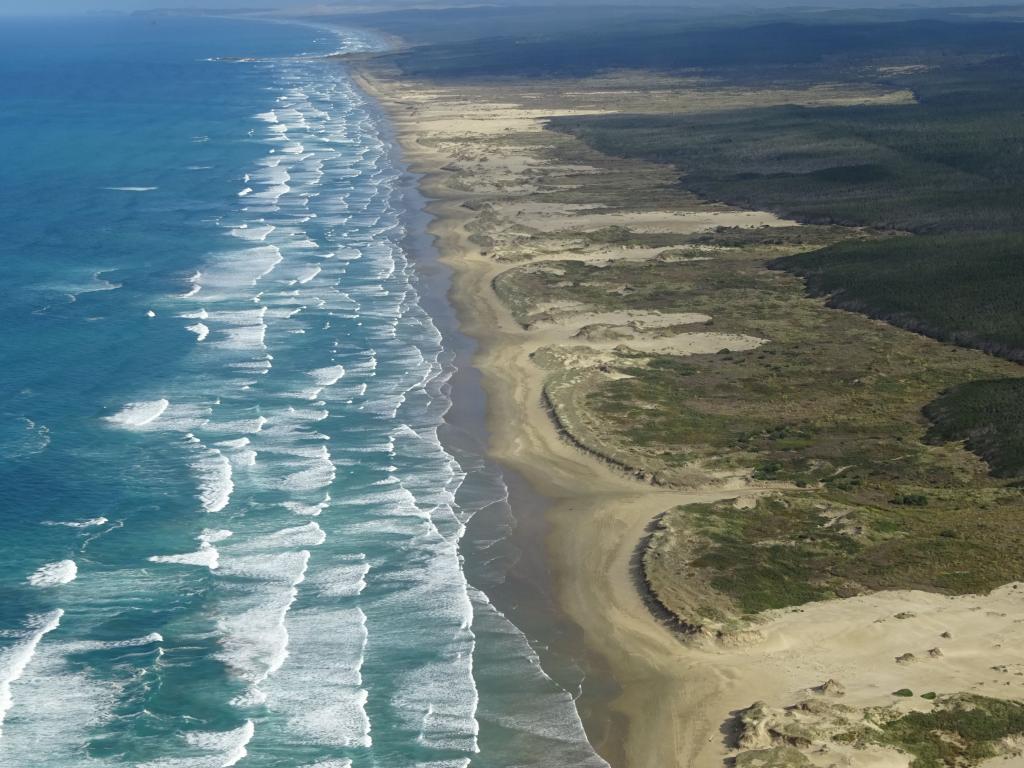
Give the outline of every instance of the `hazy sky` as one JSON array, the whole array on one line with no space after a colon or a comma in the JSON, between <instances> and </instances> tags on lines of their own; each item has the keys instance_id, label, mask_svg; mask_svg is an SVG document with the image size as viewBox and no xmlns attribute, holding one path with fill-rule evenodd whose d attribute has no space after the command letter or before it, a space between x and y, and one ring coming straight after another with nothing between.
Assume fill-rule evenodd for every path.
<instances>
[{"instance_id":1,"label":"hazy sky","mask_svg":"<svg viewBox=\"0 0 1024 768\"><path fill-rule=\"evenodd\" d=\"M298 0L65 0L0 0L0 13L34 14L78 12L105 10L128 11L143 8L189 7L243 8L269 8L300 4ZM306 0L301 4L307 5L313 4Z\"/></svg>"},{"instance_id":2,"label":"hazy sky","mask_svg":"<svg viewBox=\"0 0 1024 768\"><path fill-rule=\"evenodd\" d=\"M168 8L272 8L330 6L341 9L354 7L360 10L382 9L398 6L439 4L450 5L499 3L504 5L557 4L575 5L604 4L631 5L631 0L0 0L0 15L26 15L74 13L108 10L125 12L140 9ZM929 6L934 7L953 5L969 6L994 4L1000 0L637 0L644 5L680 5L715 6L719 3L730 6L747 5L755 7L773 7L793 5L867 7Z\"/></svg>"}]
</instances>

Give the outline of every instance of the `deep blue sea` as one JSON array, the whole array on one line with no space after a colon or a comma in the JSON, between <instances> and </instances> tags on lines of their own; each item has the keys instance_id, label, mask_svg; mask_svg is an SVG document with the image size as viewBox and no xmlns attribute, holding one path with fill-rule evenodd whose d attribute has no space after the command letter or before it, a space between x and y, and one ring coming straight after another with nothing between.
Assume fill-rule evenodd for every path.
<instances>
[{"instance_id":1,"label":"deep blue sea","mask_svg":"<svg viewBox=\"0 0 1024 768\"><path fill-rule=\"evenodd\" d=\"M473 513L503 500L500 480L477 481L437 438L450 406L451 350L420 302L419 280L406 252L408 220L400 165L377 112L328 53L373 48L371 36L304 26L206 18L100 18L0 23L0 267L0 766L14 768L411 767L602 766L587 744L570 695L545 676L528 641L464 576L460 540Z\"/></svg>"}]
</instances>

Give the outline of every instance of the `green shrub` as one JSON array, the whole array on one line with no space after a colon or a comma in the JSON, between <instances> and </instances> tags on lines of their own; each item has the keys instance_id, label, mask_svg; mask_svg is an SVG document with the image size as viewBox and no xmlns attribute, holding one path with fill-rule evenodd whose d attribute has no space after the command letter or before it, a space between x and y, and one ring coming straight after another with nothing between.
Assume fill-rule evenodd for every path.
<instances>
[{"instance_id":1,"label":"green shrub","mask_svg":"<svg viewBox=\"0 0 1024 768\"><path fill-rule=\"evenodd\" d=\"M999 743L1006 738L1024 734L1024 704L974 695L962 695L941 704L929 712L911 712L884 725L874 740L899 748L913 755L912 768L950 768L975 765L997 755Z\"/></svg>"},{"instance_id":2,"label":"green shrub","mask_svg":"<svg viewBox=\"0 0 1024 768\"><path fill-rule=\"evenodd\" d=\"M772 265L805 277L811 294L829 296L832 306L858 311L948 342L977 347L1018 361L1024 358L1024 235L1011 231L988 233L929 235L862 241L848 241L811 252L775 260Z\"/></svg>"},{"instance_id":3,"label":"green shrub","mask_svg":"<svg viewBox=\"0 0 1024 768\"><path fill-rule=\"evenodd\" d=\"M1018 477L1024 474L1024 379L1000 379L965 383L949 390L924 408L924 413L933 422L927 436L933 442L965 441L968 448L983 458L990 466L993 474L999 477Z\"/></svg>"},{"instance_id":4,"label":"green shrub","mask_svg":"<svg viewBox=\"0 0 1024 768\"><path fill-rule=\"evenodd\" d=\"M891 500L891 503L904 506L915 506L920 507L927 506L928 502L928 497L923 494L899 494Z\"/></svg>"}]
</instances>

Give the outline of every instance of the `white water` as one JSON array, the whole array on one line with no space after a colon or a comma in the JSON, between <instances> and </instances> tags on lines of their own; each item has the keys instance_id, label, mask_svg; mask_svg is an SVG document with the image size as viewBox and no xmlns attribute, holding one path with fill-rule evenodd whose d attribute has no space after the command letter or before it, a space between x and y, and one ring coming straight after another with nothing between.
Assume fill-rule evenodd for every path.
<instances>
[{"instance_id":1,"label":"white water","mask_svg":"<svg viewBox=\"0 0 1024 768\"><path fill-rule=\"evenodd\" d=\"M77 578L78 568L74 560L63 560L43 565L27 578L28 583L36 587L51 587L69 583Z\"/></svg>"},{"instance_id":2,"label":"white water","mask_svg":"<svg viewBox=\"0 0 1024 768\"><path fill-rule=\"evenodd\" d=\"M31 617L28 622L28 628L16 642L0 654L0 735L2 735L5 717L14 704L12 686L23 676L44 636L58 627L63 614L62 610L58 609L49 613Z\"/></svg>"}]
</instances>

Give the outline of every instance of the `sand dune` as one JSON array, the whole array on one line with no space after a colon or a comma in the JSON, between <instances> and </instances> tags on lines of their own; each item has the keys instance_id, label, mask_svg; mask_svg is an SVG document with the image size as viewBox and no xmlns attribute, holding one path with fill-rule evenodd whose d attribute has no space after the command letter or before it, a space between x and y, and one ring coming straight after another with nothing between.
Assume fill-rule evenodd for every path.
<instances>
[{"instance_id":1,"label":"sand dune","mask_svg":"<svg viewBox=\"0 0 1024 768\"><path fill-rule=\"evenodd\" d=\"M738 712L760 701L767 717L797 717L784 709L810 698L843 703L852 722L868 707L930 708L929 700L892 695L898 689L944 694L963 691L1001 698L1024 698L1024 589L1012 584L987 596L950 597L913 591L882 593L764 614L753 626L725 642L712 638L685 640L655 617L637 586L633 562L636 549L656 515L679 504L738 497L737 514L750 507L750 498L771 489L741 476L720 476L704 487L686 490L650 486L579 450L560 437L539 396L547 375L530 357L544 347L563 349L574 366L599 366L606 352L622 344L639 352L661 350L680 354L754 348L762 339L728 337L695 327L673 331L674 326L707 323L710 317L691 313L592 312L573 304L544 306L541 318L525 329L491 289L494 278L510 266L503 259L540 262L562 259L573 234L615 225L646 232L700 232L720 226L788 226L771 214L707 206L689 211L648 210L640 214L533 201L538 175L586 177L587 167L558 167L544 156L543 120L551 110L520 107L512 96L495 93L491 102L447 88L369 79L364 83L389 110L412 168L421 174L442 256L455 272L452 295L465 331L481 344L475 361L490 399L491 451L496 458L520 471L540 492L551 498L549 551L563 610L582 627L587 652L602 659L591 675L609 674L619 692L609 700L584 696L581 703L590 736L612 765L636 768L699 768L717 766L740 749L731 726ZM814 764L885 768L910 765L908 756L880 747L857 749L835 743L815 715L799 715L816 736L804 751ZM571 257L592 260L630 258L620 246L596 247ZM529 233L561 233L565 240L534 246ZM842 695L813 691L831 679ZM481 231L493 237L490 247L479 244ZM585 91L581 101L607 101ZM842 95L829 91L826 97L837 104Z\"/></svg>"}]
</instances>

